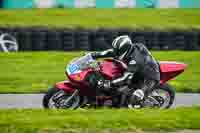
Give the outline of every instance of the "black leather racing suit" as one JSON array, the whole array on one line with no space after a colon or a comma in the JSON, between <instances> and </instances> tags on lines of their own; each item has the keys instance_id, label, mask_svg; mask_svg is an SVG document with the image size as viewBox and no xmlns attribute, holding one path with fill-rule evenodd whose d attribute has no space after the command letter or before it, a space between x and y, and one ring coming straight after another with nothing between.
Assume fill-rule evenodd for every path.
<instances>
[{"instance_id":1,"label":"black leather racing suit","mask_svg":"<svg viewBox=\"0 0 200 133\"><path fill-rule=\"evenodd\" d=\"M138 86L141 86L137 89L142 89L145 95L153 89L159 82L160 78L159 65L157 61L153 58L151 54L148 50L144 45L140 43L136 43L132 49L129 57L125 60L122 61L126 64L127 64L127 68L126 72L124 72L123 76L113 80L112 82L111 80L111 85L117 86L118 85L124 84L128 79L128 75L132 74L133 76L134 74L133 78L135 78L135 75L139 75L143 77L143 82ZM93 58L112 57L114 57L115 59L116 56L113 49L110 49L105 51L99 52L95 52L92 54Z\"/></svg>"}]
</instances>

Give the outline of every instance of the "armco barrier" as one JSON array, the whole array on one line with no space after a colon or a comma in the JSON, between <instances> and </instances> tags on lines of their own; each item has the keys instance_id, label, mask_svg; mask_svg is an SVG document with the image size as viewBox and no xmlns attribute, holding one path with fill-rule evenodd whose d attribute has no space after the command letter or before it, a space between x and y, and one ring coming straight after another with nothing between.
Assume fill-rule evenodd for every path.
<instances>
[{"instance_id":1,"label":"armco barrier","mask_svg":"<svg viewBox=\"0 0 200 133\"><path fill-rule=\"evenodd\" d=\"M9 33L16 37L19 44L19 51L44 50L62 50L66 51L77 50L102 50L106 49L111 48L111 44L114 38L120 35L129 35L134 43L135 42L144 43L149 49L156 50L200 50L200 30L187 31L179 30L164 31L152 30L116 29L98 29L94 30L84 29L50 29L42 27L22 28L16 27L18 28L4 28L0 27L0 33Z\"/></svg>"}]
</instances>

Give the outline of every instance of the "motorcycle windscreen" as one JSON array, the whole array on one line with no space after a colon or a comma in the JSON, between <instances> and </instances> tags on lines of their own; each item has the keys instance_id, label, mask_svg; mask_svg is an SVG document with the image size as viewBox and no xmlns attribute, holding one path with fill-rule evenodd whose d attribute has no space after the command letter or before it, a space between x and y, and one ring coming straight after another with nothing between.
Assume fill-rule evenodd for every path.
<instances>
[{"instance_id":1,"label":"motorcycle windscreen","mask_svg":"<svg viewBox=\"0 0 200 133\"><path fill-rule=\"evenodd\" d=\"M91 62L94 61L91 56L92 55L87 55L82 57L78 59L77 58L74 62L73 60L68 66L67 64L66 70L68 74L68 75L80 73L81 71L89 67L88 65L90 61Z\"/></svg>"}]
</instances>

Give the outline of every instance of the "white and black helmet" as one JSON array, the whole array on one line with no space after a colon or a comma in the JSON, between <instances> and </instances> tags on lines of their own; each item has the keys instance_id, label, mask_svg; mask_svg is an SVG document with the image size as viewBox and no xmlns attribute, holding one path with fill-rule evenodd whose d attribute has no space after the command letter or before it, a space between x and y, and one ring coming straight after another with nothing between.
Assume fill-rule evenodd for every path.
<instances>
[{"instance_id":1,"label":"white and black helmet","mask_svg":"<svg viewBox=\"0 0 200 133\"><path fill-rule=\"evenodd\" d=\"M131 40L129 36L125 35L121 36L120 36L113 40L115 41L112 42L112 46L114 50L114 52L116 56L119 60L123 60L128 58L129 57L131 52L133 48L133 45Z\"/></svg>"}]
</instances>

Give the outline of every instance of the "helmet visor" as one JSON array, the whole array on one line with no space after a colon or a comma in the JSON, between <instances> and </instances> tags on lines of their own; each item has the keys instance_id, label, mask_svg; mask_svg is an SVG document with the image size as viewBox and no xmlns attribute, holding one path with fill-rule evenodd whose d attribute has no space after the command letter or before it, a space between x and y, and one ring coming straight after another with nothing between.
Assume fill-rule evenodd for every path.
<instances>
[{"instance_id":1,"label":"helmet visor","mask_svg":"<svg viewBox=\"0 0 200 133\"><path fill-rule=\"evenodd\" d=\"M125 57L128 52L131 48L131 45L127 44L125 45L119 49L117 50L116 54L119 58L121 56Z\"/></svg>"}]
</instances>

